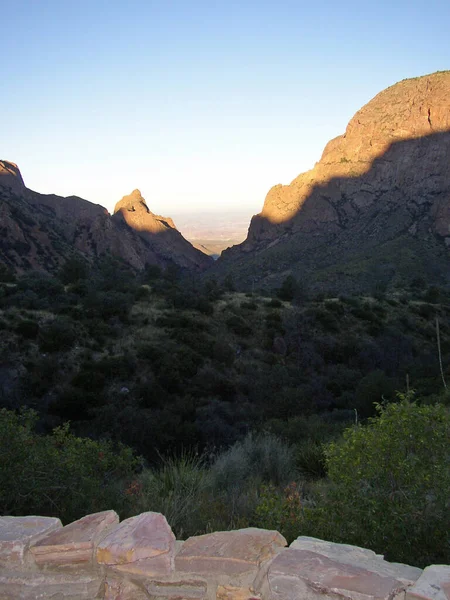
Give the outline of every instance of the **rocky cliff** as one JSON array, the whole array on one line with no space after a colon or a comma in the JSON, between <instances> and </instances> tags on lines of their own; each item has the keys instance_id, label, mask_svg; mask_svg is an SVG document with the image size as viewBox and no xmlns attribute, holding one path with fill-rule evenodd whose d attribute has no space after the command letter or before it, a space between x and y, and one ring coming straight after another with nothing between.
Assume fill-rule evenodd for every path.
<instances>
[{"instance_id":1,"label":"rocky cliff","mask_svg":"<svg viewBox=\"0 0 450 600\"><path fill-rule=\"evenodd\" d=\"M105 208L74 196L65 198L60 196L40 194L26 188L18 167L6 161L0 161L0 261L17 272L35 269L51 272L57 270L70 254L77 252L89 260L102 256L113 255L137 270L143 269L146 264L155 264L164 267L173 263L183 268L198 271L203 270L213 261L185 240L170 219L156 216L151 213L137 190L117 204L115 214L111 217Z\"/></svg>"},{"instance_id":2,"label":"rocky cliff","mask_svg":"<svg viewBox=\"0 0 450 600\"><path fill-rule=\"evenodd\" d=\"M289 185L277 185L269 191L261 213L253 217L246 241L224 253L221 269L232 266L247 286L257 270L260 283L270 286L289 273L310 279L313 284L364 288L375 283L387 284L417 275L444 281L448 275L450 235L450 71L403 81L383 91L356 113L348 125L345 133L328 143L319 162L309 171L300 175Z\"/></svg>"}]
</instances>

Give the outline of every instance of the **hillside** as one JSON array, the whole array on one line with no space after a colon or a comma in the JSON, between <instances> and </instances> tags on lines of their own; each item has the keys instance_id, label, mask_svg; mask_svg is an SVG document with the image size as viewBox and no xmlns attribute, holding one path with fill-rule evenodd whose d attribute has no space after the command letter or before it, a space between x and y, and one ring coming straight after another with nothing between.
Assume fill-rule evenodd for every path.
<instances>
[{"instance_id":1,"label":"hillside","mask_svg":"<svg viewBox=\"0 0 450 600\"><path fill-rule=\"evenodd\" d=\"M6 161L0 161L0 261L15 272L24 272L34 269L54 274L72 254L91 262L100 257L112 256L136 270L142 270L147 264L165 267L174 264L186 270L199 271L208 267L212 260L186 241L169 218L159 217L150 212L137 190L117 204L115 214L111 217L105 208L75 196L67 197L40 194L26 188L18 167ZM136 213L127 204L127 198L136 200Z\"/></svg>"},{"instance_id":2,"label":"hillside","mask_svg":"<svg viewBox=\"0 0 450 600\"><path fill-rule=\"evenodd\" d=\"M224 252L216 267L221 275L231 272L241 286L276 287L290 273L314 289L345 291L360 291L406 284L419 275L430 282L443 283L449 280L450 205L450 72L441 72L403 81L381 92L355 115L347 126L346 132L328 143L320 160L311 171L301 174L289 186L277 185L269 191L261 213L252 219L247 238L243 243Z\"/></svg>"}]
</instances>

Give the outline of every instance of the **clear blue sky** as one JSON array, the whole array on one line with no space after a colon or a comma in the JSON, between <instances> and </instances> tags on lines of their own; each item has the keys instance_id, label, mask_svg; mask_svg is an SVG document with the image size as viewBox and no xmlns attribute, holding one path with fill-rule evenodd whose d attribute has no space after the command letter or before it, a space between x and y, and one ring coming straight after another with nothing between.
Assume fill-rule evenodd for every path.
<instances>
[{"instance_id":1,"label":"clear blue sky","mask_svg":"<svg viewBox=\"0 0 450 600\"><path fill-rule=\"evenodd\" d=\"M44 193L75 194L108 207L135 188L140 188L152 211L169 216L183 211L244 209L252 213L260 211L268 188L277 183L289 183L295 176L314 165L328 140L343 132L352 115L382 89L402 79L450 68L450 0L304 1L127 0L35 0L0 1L1 36L0 131L0 158L18 163L28 187Z\"/></svg>"}]
</instances>

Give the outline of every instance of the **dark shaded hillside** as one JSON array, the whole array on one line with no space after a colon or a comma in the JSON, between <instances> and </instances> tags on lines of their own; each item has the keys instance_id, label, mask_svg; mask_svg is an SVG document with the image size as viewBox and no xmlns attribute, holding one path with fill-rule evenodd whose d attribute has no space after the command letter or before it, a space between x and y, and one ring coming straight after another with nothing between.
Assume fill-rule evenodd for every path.
<instances>
[{"instance_id":1,"label":"dark shaded hillside","mask_svg":"<svg viewBox=\"0 0 450 600\"><path fill-rule=\"evenodd\" d=\"M143 269L148 264L161 266L176 265L189 271L200 271L212 264L212 259L193 247L180 233L170 219L153 215L145 205L144 213L148 216L143 228L125 218L126 209L111 217L105 208L74 196L65 198L54 195L39 194L26 188L17 167L11 163L0 161L0 262L18 273L36 269L54 274L70 256L76 255L90 262L106 256L114 257L138 271Z\"/></svg>"},{"instance_id":2,"label":"dark shaded hillside","mask_svg":"<svg viewBox=\"0 0 450 600\"><path fill-rule=\"evenodd\" d=\"M100 271L75 276L73 283L65 272L65 283L34 272L1 287L0 397L2 405L11 409L26 405L37 409L46 428L70 420L77 432L124 442L152 461L156 451L167 452L189 447L212 448L228 446L250 430L270 429L293 441L325 436L358 414L360 419L374 414L373 402L395 400L395 390L405 388L406 376L423 397L442 390L436 344L435 317L439 316L445 376L450 377L449 298L433 287L422 293L423 282L416 282L418 288L388 297L314 299L297 306L277 299L226 292L211 281L204 287L190 287L174 278L175 273L158 274L154 269L146 272L138 283L132 274L118 271L117 266L105 264Z\"/></svg>"},{"instance_id":3,"label":"dark shaded hillside","mask_svg":"<svg viewBox=\"0 0 450 600\"><path fill-rule=\"evenodd\" d=\"M322 185L314 185L298 212L286 220L275 223L261 215L253 217L247 240L240 245L225 251L218 263L219 274L232 273L236 281L248 288L254 283L259 287L275 288L290 273L313 288L331 291L373 291L380 287L408 285L414 278L421 277L431 283L449 283L450 259L448 247L450 243L450 173L444 176L441 167L450 161L450 131L392 144L382 156L374 160L368 171L356 177L336 177ZM413 167L425 158L434 160L436 166L425 179Z\"/></svg>"}]
</instances>

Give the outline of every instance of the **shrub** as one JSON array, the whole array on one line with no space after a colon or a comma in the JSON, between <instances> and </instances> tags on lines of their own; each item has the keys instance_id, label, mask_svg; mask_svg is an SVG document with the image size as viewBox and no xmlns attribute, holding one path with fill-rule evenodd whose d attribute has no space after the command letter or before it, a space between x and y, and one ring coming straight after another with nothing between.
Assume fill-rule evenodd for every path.
<instances>
[{"instance_id":1,"label":"shrub","mask_svg":"<svg viewBox=\"0 0 450 600\"><path fill-rule=\"evenodd\" d=\"M0 513L8 515L39 514L60 517L65 524L90 513L113 508L125 515L128 511L127 482L133 477L139 462L130 449L120 446L115 450L111 443L76 437L70 433L68 425L55 429L52 435L42 436L35 434L36 413L27 410L18 415L3 408L0 412Z\"/></svg>"},{"instance_id":2,"label":"shrub","mask_svg":"<svg viewBox=\"0 0 450 600\"><path fill-rule=\"evenodd\" d=\"M131 298L129 294L118 291L109 291L107 292L91 292L84 300L84 305L87 312L88 316L105 320L116 317L124 321L127 319L128 314L131 304Z\"/></svg>"},{"instance_id":3,"label":"shrub","mask_svg":"<svg viewBox=\"0 0 450 600\"><path fill-rule=\"evenodd\" d=\"M39 325L37 322L30 319L24 319L19 322L16 327L16 332L25 338L30 339L34 339L38 335L39 329Z\"/></svg>"},{"instance_id":4,"label":"shrub","mask_svg":"<svg viewBox=\"0 0 450 600\"><path fill-rule=\"evenodd\" d=\"M273 308L279 308L282 306L282 302L279 299L273 298L268 302L267 306Z\"/></svg>"},{"instance_id":5,"label":"shrub","mask_svg":"<svg viewBox=\"0 0 450 600\"><path fill-rule=\"evenodd\" d=\"M450 549L448 545L448 532L450 528L450 513L448 505L450 494L450 476L448 446L450 435L450 413L443 405L422 406L403 397L401 401L383 408L379 406L379 415L363 427L353 427L345 432L343 442L330 444L327 453L327 464L329 477L333 485L328 495L323 516L328 525L334 524L334 540L368 547L386 555L387 559L423 566L435 563L449 563Z\"/></svg>"},{"instance_id":6,"label":"shrub","mask_svg":"<svg viewBox=\"0 0 450 600\"><path fill-rule=\"evenodd\" d=\"M298 445L296 449L296 464L299 471L303 476L313 479L321 478L326 476L326 458L323 444L317 442L307 441Z\"/></svg>"},{"instance_id":7,"label":"shrub","mask_svg":"<svg viewBox=\"0 0 450 600\"><path fill-rule=\"evenodd\" d=\"M276 485L284 485L295 479L296 472L294 451L278 438L270 434L261 434L257 435L249 433L244 440L235 444L218 458L212 467L212 473L213 483L216 489L225 489L233 487L241 480L257 479L261 482L272 483Z\"/></svg>"},{"instance_id":8,"label":"shrub","mask_svg":"<svg viewBox=\"0 0 450 600\"><path fill-rule=\"evenodd\" d=\"M12 270L3 263L0 263L0 282L9 283L14 282L15 280L15 276Z\"/></svg>"},{"instance_id":9,"label":"shrub","mask_svg":"<svg viewBox=\"0 0 450 600\"><path fill-rule=\"evenodd\" d=\"M277 292L278 297L282 300L288 301L292 301L298 293L299 289L298 283L293 275L288 275L285 279L280 287Z\"/></svg>"},{"instance_id":10,"label":"shrub","mask_svg":"<svg viewBox=\"0 0 450 600\"><path fill-rule=\"evenodd\" d=\"M140 489L136 504L139 512L148 511L160 512L165 515L176 535L177 539L185 539L190 536L197 535L205 528L205 491L207 487L208 476L203 458L193 454L184 453L178 458L171 457L164 458L161 467L156 470L145 469L139 478Z\"/></svg>"},{"instance_id":11,"label":"shrub","mask_svg":"<svg viewBox=\"0 0 450 600\"><path fill-rule=\"evenodd\" d=\"M301 534L302 518L302 507L303 501L301 488L299 484L293 481L288 485L281 489L269 484L261 486L257 505L255 509L253 517L254 525L260 528L279 531L287 540L289 544Z\"/></svg>"},{"instance_id":12,"label":"shrub","mask_svg":"<svg viewBox=\"0 0 450 600\"><path fill-rule=\"evenodd\" d=\"M387 376L382 370L375 370L362 378L357 385L355 395L354 405L349 407L356 409L360 418L366 418L374 415L376 411L376 406L384 401L389 401L395 398L395 391L397 384L396 380Z\"/></svg>"},{"instance_id":13,"label":"shrub","mask_svg":"<svg viewBox=\"0 0 450 600\"><path fill-rule=\"evenodd\" d=\"M59 317L49 322L48 322L41 327L39 333L38 338L40 349L45 352L54 352L67 350L71 348L77 337L77 333L73 324L70 320L64 317Z\"/></svg>"},{"instance_id":14,"label":"shrub","mask_svg":"<svg viewBox=\"0 0 450 600\"><path fill-rule=\"evenodd\" d=\"M245 319L238 315L232 315L226 319L226 323L229 329L234 333L241 336L245 337L249 336L252 332L251 326Z\"/></svg>"},{"instance_id":15,"label":"shrub","mask_svg":"<svg viewBox=\"0 0 450 600\"><path fill-rule=\"evenodd\" d=\"M71 284L88 278L90 269L88 263L83 259L79 256L73 256L68 258L64 264L61 268L58 274L59 279L65 284Z\"/></svg>"}]
</instances>

